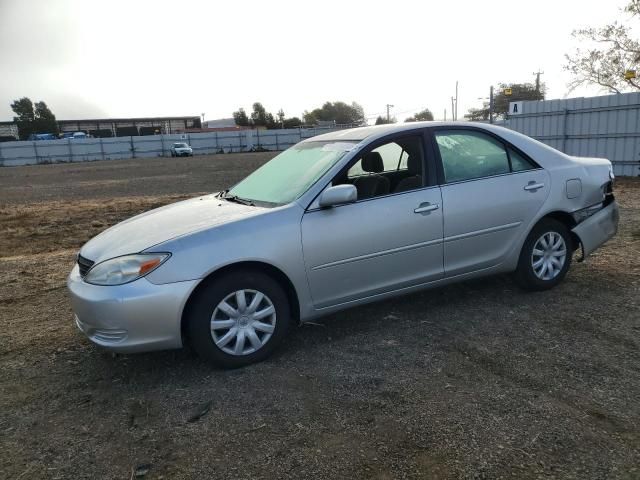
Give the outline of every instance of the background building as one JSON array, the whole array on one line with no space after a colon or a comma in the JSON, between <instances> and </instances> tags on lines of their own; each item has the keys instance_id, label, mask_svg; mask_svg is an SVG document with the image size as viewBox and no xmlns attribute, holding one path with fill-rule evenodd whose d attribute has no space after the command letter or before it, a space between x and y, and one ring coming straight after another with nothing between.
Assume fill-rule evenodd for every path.
<instances>
[{"instance_id":1,"label":"background building","mask_svg":"<svg viewBox=\"0 0 640 480\"><path fill-rule=\"evenodd\" d=\"M0 122L0 141L11 141L19 139L18 128L14 122L10 121L8 122Z\"/></svg>"},{"instance_id":2,"label":"background building","mask_svg":"<svg viewBox=\"0 0 640 480\"><path fill-rule=\"evenodd\" d=\"M66 120L60 120L57 122L61 133L82 131L96 137L142 136L147 135L181 133L188 129L201 128L201 117L197 115L195 116L173 117L155 117L100 119Z\"/></svg>"}]
</instances>

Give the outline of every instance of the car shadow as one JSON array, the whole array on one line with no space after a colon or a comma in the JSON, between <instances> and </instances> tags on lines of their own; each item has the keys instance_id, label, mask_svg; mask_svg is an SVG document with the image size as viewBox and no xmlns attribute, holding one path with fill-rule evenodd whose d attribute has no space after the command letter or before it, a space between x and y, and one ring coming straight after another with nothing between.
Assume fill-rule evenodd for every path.
<instances>
[{"instance_id":1,"label":"car shadow","mask_svg":"<svg viewBox=\"0 0 640 480\"><path fill-rule=\"evenodd\" d=\"M457 335L464 335L464 322L458 321L453 325L457 310L466 310L476 308L480 302L493 304L502 302L506 291L511 298L530 295L518 289L508 276L502 275L445 286L351 308L294 327L281 346L264 363L277 367L301 360L313 362L319 356L327 360L323 350L327 345L338 344L347 348L360 342L360 338L376 332L376 337L391 339L404 335L400 332L420 326L422 330L428 330L433 341L441 342L455 330ZM150 375L159 370L165 375L176 375L182 378L197 377L217 372L223 375L237 375L238 370L224 370L200 359L190 347L178 350L132 354L113 354L94 346L97 360L106 368L112 368L114 374L125 377ZM239 370L249 370L256 367L248 366Z\"/></svg>"}]
</instances>

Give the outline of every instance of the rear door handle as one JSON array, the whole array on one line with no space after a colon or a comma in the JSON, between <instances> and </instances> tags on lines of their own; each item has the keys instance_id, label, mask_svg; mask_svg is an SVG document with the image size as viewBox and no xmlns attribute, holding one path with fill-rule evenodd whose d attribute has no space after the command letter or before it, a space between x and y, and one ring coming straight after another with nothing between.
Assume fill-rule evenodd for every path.
<instances>
[{"instance_id":1,"label":"rear door handle","mask_svg":"<svg viewBox=\"0 0 640 480\"><path fill-rule=\"evenodd\" d=\"M418 208L414 209L414 213L418 214L423 213L427 213L438 209L440 205L436 204L432 204L428 202L427 202L420 204Z\"/></svg>"},{"instance_id":2,"label":"rear door handle","mask_svg":"<svg viewBox=\"0 0 640 480\"><path fill-rule=\"evenodd\" d=\"M524 190L529 191L535 191L539 189L544 187L544 184L542 183L536 183L535 181L531 181L533 182L529 182L525 187L524 185Z\"/></svg>"}]
</instances>

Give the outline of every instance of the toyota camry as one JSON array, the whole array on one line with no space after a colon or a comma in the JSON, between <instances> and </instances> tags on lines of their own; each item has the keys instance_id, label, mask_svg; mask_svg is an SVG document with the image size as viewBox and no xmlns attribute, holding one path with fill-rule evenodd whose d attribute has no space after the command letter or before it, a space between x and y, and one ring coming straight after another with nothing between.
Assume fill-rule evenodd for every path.
<instances>
[{"instance_id":1,"label":"toyota camry","mask_svg":"<svg viewBox=\"0 0 640 480\"><path fill-rule=\"evenodd\" d=\"M149 211L107 229L82 247L68 281L77 326L94 343L118 352L134 352L178 348L188 343L203 357L225 367L237 367L265 359L278 346L291 326L349 307L472 278L509 272L525 290L551 289L565 278L574 256L581 261L617 232L618 210L614 197L612 164L606 159L572 157L517 132L496 126L471 123L425 122L341 130L308 139L282 152L231 188Z\"/></svg>"}]
</instances>

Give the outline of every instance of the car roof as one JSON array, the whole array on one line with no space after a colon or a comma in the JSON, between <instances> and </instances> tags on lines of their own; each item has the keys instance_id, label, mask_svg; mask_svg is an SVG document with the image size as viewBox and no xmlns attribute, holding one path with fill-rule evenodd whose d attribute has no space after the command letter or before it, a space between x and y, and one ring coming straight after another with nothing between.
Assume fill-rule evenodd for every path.
<instances>
[{"instance_id":1,"label":"car roof","mask_svg":"<svg viewBox=\"0 0 640 480\"><path fill-rule=\"evenodd\" d=\"M310 138L306 141L329 141L333 140L352 141L360 141L371 138L372 139L395 133L428 127L473 127L493 131L498 134L502 134L505 131L510 131L510 130L494 125L476 122L444 121L424 121L422 122L410 122L402 123L360 127L333 131Z\"/></svg>"},{"instance_id":2,"label":"car roof","mask_svg":"<svg viewBox=\"0 0 640 480\"><path fill-rule=\"evenodd\" d=\"M354 128L334 131L309 138L303 142L326 141L347 141L361 142L365 140L369 142L390 134L430 127L445 127L470 128L488 131L502 138L523 151L544 167L551 168L565 163L571 157L539 141L511 129L491 124L477 122L463 121L425 121L423 122L411 122Z\"/></svg>"}]
</instances>

